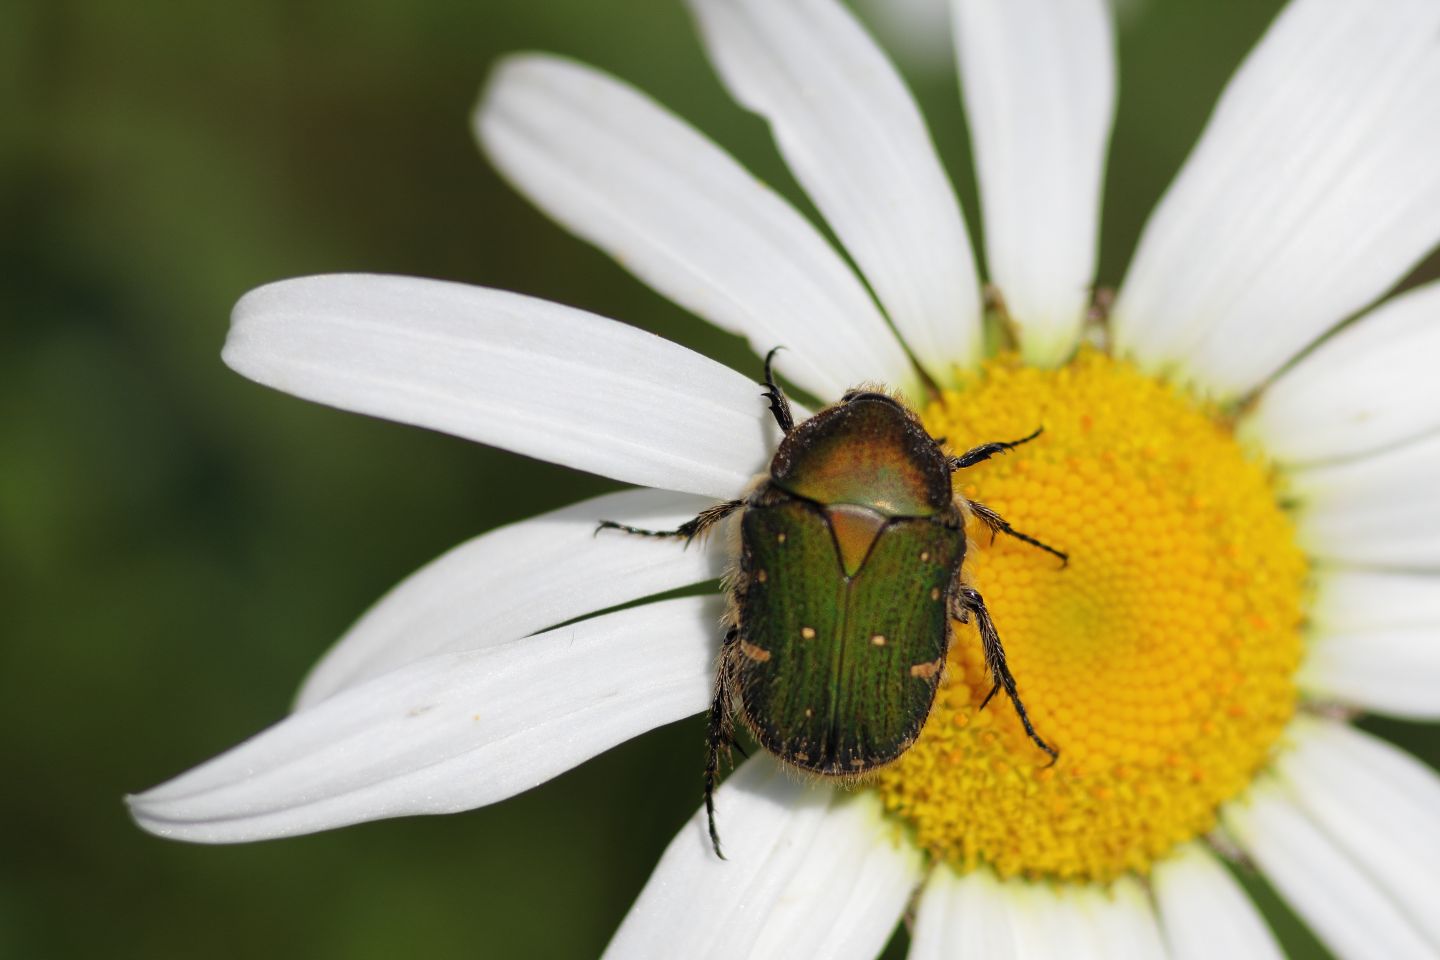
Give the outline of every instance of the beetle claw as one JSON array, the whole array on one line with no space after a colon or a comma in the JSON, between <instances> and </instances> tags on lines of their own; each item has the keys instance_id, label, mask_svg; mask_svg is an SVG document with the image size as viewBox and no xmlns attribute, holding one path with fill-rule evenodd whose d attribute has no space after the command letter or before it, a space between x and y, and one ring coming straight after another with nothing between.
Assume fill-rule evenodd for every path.
<instances>
[{"instance_id":1,"label":"beetle claw","mask_svg":"<svg viewBox=\"0 0 1440 960\"><path fill-rule=\"evenodd\" d=\"M983 711L988 704L998 691L1000 687L1000 683L996 681L980 705L977 712L979 711Z\"/></svg>"}]
</instances>

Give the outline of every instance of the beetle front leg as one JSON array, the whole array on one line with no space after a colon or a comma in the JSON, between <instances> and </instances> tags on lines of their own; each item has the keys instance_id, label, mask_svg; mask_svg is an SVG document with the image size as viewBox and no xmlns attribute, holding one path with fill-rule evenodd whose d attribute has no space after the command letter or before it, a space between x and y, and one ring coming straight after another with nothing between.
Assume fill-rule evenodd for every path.
<instances>
[{"instance_id":1,"label":"beetle front leg","mask_svg":"<svg viewBox=\"0 0 1440 960\"><path fill-rule=\"evenodd\" d=\"M794 427L793 415L788 399L773 378L772 362L775 354L784 347L777 346L768 352L764 361L764 384L766 389L763 395L768 401L770 409L783 434L788 434Z\"/></svg>"},{"instance_id":2,"label":"beetle front leg","mask_svg":"<svg viewBox=\"0 0 1440 960\"><path fill-rule=\"evenodd\" d=\"M990 528L993 535L1002 533L1043 550L1059 558L1062 562L1062 566L1068 566L1068 554L1050 546L1034 537L1016 530L996 512L987 506L974 500L966 501L974 515Z\"/></svg>"},{"instance_id":3,"label":"beetle front leg","mask_svg":"<svg viewBox=\"0 0 1440 960\"><path fill-rule=\"evenodd\" d=\"M1051 757L1051 765L1058 759L1058 752L1043 740L1035 730L1018 693L1016 682L1009 669L1003 646L981 596L973 587L961 586L956 593L957 606L974 615L981 638L985 659L993 679L992 687L980 706L981 710L1001 688L1005 690L1027 734L1034 743Z\"/></svg>"},{"instance_id":4,"label":"beetle front leg","mask_svg":"<svg viewBox=\"0 0 1440 960\"><path fill-rule=\"evenodd\" d=\"M720 503L707 508L693 519L672 530L653 530L635 527L608 520L599 521L596 529L596 533L603 529L614 529L631 534L649 537L684 539L687 545L698 537L701 537L714 525L744 504L744 500L737 499Z\"/></svg>"},{"instance_id":5,"label":"beetle front leg","mask_svg":"<svg viewBox=\"0 0 1440 960\"><path fill-rule=\"evenodd\" d=\"M1042 434L1045 427L1041 426L1029 435L1015 441L1003 442L990 442L973 448L957 457L950 458L949 465L952 471L970 467L986 460L995 455L1012 449L1037 438Z\"/></svg>"}]
</instances>

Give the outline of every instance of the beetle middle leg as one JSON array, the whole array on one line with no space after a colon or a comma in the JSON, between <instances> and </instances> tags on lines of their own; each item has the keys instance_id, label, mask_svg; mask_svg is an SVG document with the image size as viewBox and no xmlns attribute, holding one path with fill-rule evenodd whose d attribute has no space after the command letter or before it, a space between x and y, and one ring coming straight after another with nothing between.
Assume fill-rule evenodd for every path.
<instances>
[{"instance_id":1,"label":"beetle middle leg","mask_svg":"<svg viewBox=\"0 0 1440 960\"><path fill-rule=\"evenodd\" d=\"M603 529L614 529L631 534L652 537L684 539L687 545L698 537L702 536L714 525L743 505L745 500L737 499L719 503L707 508L694 518L671 530L653 530L636 527L609 520L598 521L596 533Z\"/></svg>"},{"instance_id":2,"label":"beetle middle leg","mask_svg":"<svg viewBox=\"0 0 1440 960\"><path fill-rule=\"evenodd\" d=\"M1015 680L1009 669L1003 646L981 596L974 588L962 585L957 590L953 615L962 620L961 613L973 614L982 642L985 659L993 679L992 687L980 706L981 711L1002 687L1011 701L1026 733L1034 743L1051 757L1051 765L1058 759L1058 751L1045 742L1037 733L1019 696Z\"/></svg>"},{"instance_id":3,"label":"beetle middle leg","mask_svg":"<svg viewBox=\"0 0 1440 960\"><path fill-rule=\"evenodd\" d=\"M966 500L967 504L978 519L991 529L993 535L1002 533L1043 550L1059 558L1062 562L1062 566L1068 566L1068 554L1050 546L1036 538L1016 530L996 512L987 506L974 500Z\"/></svg>"}]
</instances>

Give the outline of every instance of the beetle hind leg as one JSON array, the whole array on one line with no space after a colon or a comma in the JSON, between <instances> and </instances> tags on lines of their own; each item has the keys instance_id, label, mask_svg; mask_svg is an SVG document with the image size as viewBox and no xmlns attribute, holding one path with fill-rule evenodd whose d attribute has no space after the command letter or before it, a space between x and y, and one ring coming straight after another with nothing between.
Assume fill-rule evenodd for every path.
<instances>
[{"instance_id":1,"label":"beetle hind leg","mask_svg":"<svg viewBox=\"0 0 1440 960\"><path fill-rule=\"evenodd\" d=\"M731 685L729 663L729 655L739 637L738 626L731 626L727 631L722 646L721 661L707 722L706 743L706 761L704 773L704 795L709 837L716 856L722 860L726 859L721 848L715 816L714 794L718 778L722 750L728 754L731 749L739 749L743 756L745 751L735 742L731 712Z\"/></svg>"},{"instance_id":2,"label":"beetle hind leg","mask_svg":"<svg viewBox=\"0 0 1440 960\"><path fill-rule=\"evenodd\" d=\"M719 503L707 508L694 518L671 530L653 530L636 527L609 520L602 520L597 523L596 533L604 529L615 529L629 534L650 537L683 539L687 544L706 533L712 526L722 520L744 504L744 500L737 499Z\"/></svg>"},{"instance_id":3,"label":"beetle hind leg","mask_svg":"<svg viewBox=\"0 0 1440 960\"><path fill-rule=\"evenodd\" d=\"M1002 643L980 594L973 587L961 586L956 596L956 606L973 614L981 637L985 659L993 678L992 688L980 705L980 710L984 708L998 691L1003 688L1011 701L1026 733L1033 742L1051 758L1050 765L1058 760L1058 751L1043 740L1037 733L1019 696L1015 680L1009 669Z\"/></svg>"},{"instance_id":4,"label":"beetle hind leg","mask_svg":"<svg viewBox=\"0 0 1440 960\"><path fill-rule=\"evenodd\" d=\"M730 736L723 730L727 723L725 715L727 708L722 691L717 689L711 705L707 726L707 750L704 774L704 796L709 836L714 852L719 859L727 859L722 851L716 823L714 795L719 773L721 750L730 742Z\"/></svg>"}]
</instances>

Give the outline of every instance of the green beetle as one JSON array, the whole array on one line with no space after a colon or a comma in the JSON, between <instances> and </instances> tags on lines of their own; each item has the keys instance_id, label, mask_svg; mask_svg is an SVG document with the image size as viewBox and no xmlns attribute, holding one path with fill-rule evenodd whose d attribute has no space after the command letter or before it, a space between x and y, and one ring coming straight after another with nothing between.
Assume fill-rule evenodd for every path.
<instances>
[{"instance_id":1,"label":"green beetle","mask_svg":"<svg viewBox=\"0 0 1440 960\"><path fill-rule=\"evenodd\" d=\"M971 514L990 528L1035 546L1067 562L1067 555L1013 528L992 510L953 493L951 474L1038 437L1040 430L1016 441L984 443L955 458L947 455L908 408L887 393L861 387L798 425L772 373L773 349L765 361L765 397L784 436L768 470L743 498L717 504L675 530L653 531L602 520L599 528L692 541L735 510L741 510L739 570L730 578L730 609L708 724L705 797L712 846L721 855L713 799L721 751L733 745L733 719L736 713L759 744L789 766L826 777L854 778L896 760L913 744L931 710L950 642L950 620L975 620L994 683L982 707L1003 687L1033 743L1055 760L1059 753L1038 736L1018 695L999 637L980 594L960 577L967 546L965 520Z\"/></svg>"}]
</instances>

